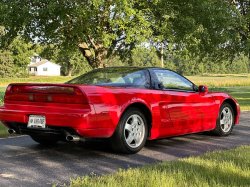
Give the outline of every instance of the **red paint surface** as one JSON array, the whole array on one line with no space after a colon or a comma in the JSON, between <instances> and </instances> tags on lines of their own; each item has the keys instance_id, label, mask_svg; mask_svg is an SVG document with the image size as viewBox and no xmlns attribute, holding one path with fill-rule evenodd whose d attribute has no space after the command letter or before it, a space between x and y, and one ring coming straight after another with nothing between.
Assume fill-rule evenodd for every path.
<instances>
[{"instance_id":1,"label":"red paint surface","mask_svg":"<svg viewBox=\"0 0 250 187\"><path fill-rule=\"evenodd\" d=\"M71 87L78 88L81 92L77 91L74 96L70 91L70 96L62 95L66 93L50 93L52 92L36 93L41 100L35 98L35 101L29 101L26 96L22 99L10 100L12 98L7 96L4 104L0 109L0 120L27 123L29 115L42 115L46 116L46 121L47 125L71 127L75 129L78 133L84 137L110 137L113 133L125 109L134 103L140 103L145 105L150 110L152 117L152 126L150 139L153 139L165 137L210 130L215 128L216 122L221 104L228 99L233 101L237 108L237 115L235 120L235 124L239 123L240 108L236 100L227 94L214 92L204 94L172 91L152 90L148 89L132 88L91 86L77 85L71 85L63 84L64 87ZM60 94L65 97L84 97L87 104L56 103L45 99L50 95L56 98ZM61 86L61 84L15 84L15 85L29 86L29 88L36 88L40 86ZM23 93L19 93L21 98ZM29 92L26 94L28 98ZM18 94L16 92L11 94Z\"/></svg>"}]
</instances>

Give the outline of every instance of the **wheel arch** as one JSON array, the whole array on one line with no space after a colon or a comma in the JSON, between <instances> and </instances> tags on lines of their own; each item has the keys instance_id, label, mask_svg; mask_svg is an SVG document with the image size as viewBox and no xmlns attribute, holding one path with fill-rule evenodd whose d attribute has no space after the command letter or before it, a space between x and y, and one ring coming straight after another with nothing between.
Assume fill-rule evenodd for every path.
<instances>
[{"instance_id":1,"label":"wheel arch","mask_svg":"<svg viewBox=\"0 0 250 187\"><path fill-rule=\"evenodd\" d=\"M221 105L225 103L228 103L233 109L235 117L235 121L236 120L236 116L238 115L237 107L236 104L233 99L227 98L229 99L226 99L223 101Z\"/></svg>"},{"instance_id":2,"label":"wheel arch","mask_svg":"<svg viewBox=\"0 0 250 187\"><path fill-rule=\"evenodd\" d=\"M136 103L133 103L127 106L123 111L120 117L121 120L122 116L126 113L125 112L131 108L136 108L140 110L144 115L145 119L146 118L148 126L148 134L147 138L150 138L151 136L152 120L152 114L148 106L143 103L139 102L134 102Z\"/></svg>"}]
</instances>

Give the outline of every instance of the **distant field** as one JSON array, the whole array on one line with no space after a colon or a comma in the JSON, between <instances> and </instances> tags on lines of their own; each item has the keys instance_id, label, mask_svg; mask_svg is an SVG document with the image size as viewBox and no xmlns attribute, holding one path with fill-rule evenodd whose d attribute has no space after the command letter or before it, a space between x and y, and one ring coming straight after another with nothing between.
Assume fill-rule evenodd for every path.
<instances>
[{"instance_id":1,"label":"distant field","mask_svg":"<svg viewBox=\"0 0 250 187\"><path fill-rule=\"evenodd\" d=\"M208 87L227 87L246 86L250 86L250 74L230 74L224 75L226 74L219 74L213 75L205 74L207 75L195 76L188 76L186 77L197 85L205 85ZM62 83L74 78L75 77L63 76L32 76L28 78L0 78L0 86L6 86L11 83Z\"/></svg>"},{"instance_id":2,"label":"distant field","mask_svg":"<svg viewBox=\"0 0 250 187\"><path fill-rule=\"evenodd\" d=\"M187 76L187 78L197 85L205 85L208 87L229 87L246 86L250 86L250 75L248 74L240 74L230 75L226 75L220 74L222 75L210 75L192 76Z\"/></svg>"},{"instance_id":3,"label":"distant field","mask_svg":"<svg viewBox=\"0 0 250 187\"><path fill-rule=\"evenodd\" d=\"M63 83L69 80L75 78L71 76L32 76L28 78L0 78L0 86L6 86L11 83Z\"/></svg>"}]
</instances>

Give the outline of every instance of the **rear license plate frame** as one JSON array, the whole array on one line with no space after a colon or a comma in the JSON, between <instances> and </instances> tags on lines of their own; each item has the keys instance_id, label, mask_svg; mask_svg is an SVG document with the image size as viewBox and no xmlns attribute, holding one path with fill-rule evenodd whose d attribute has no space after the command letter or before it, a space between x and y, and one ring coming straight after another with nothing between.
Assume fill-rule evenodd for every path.
<instances>
[{"instance_id":1,"label":"rear license plate frame","mask_svg":"<svg viewBox=\"0 0 250 187\"><path fill-rule=\"evenodd\" d=\"M40 129L45 129L46 127L46 117L42 115L30 115L29 118L28 125L27 123L27 128Z\"/></svg>"}]
</instances>

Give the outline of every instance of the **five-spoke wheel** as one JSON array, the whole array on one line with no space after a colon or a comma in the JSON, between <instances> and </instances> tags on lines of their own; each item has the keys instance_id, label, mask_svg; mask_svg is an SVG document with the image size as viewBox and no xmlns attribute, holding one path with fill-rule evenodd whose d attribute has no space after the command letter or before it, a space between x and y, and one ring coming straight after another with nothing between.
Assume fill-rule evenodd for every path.
<instances>
[{"instance_id":1,"label":"five-spoke wheel","mask_svg":"<svg viewBox=\"0 0 250 187\"><path fill-rule=\"evenodd\" d=\"M232 108L228 103L223 103L221 107L219 113L215 129L211 131L212 133L216 135L225 136L230 134L233 128L235 121L234 112Z\"/></svg>"},{"instance_id":2,"label":"five-spoke wheel","mask_svg":"<svg viewBox=\"0 0 250 187\"><path fill-rule=\"evenodd\" d=\"M143 120L138 114L132 114L127 120L125 125L124 132L124 137L126 141L127 144L132 148L137 148L142 142L144 138L145 132L145 128Z\"/></svg>"},{"instance_id":3,"label":"five-spoke wheel","mask_svg":"<svg viewBox=\"0 0 250 187\"><path fill-rule=\"evenodd\" d=\"M110 143L113 149L118 152L127 153L135 153L141 150L143 146L144 146L146 141L148 132L147 123L146 119L143 114L139 109L130 107L124 114L123 114L114 133L110 139Z\"/></svg>"}]
</instances>

